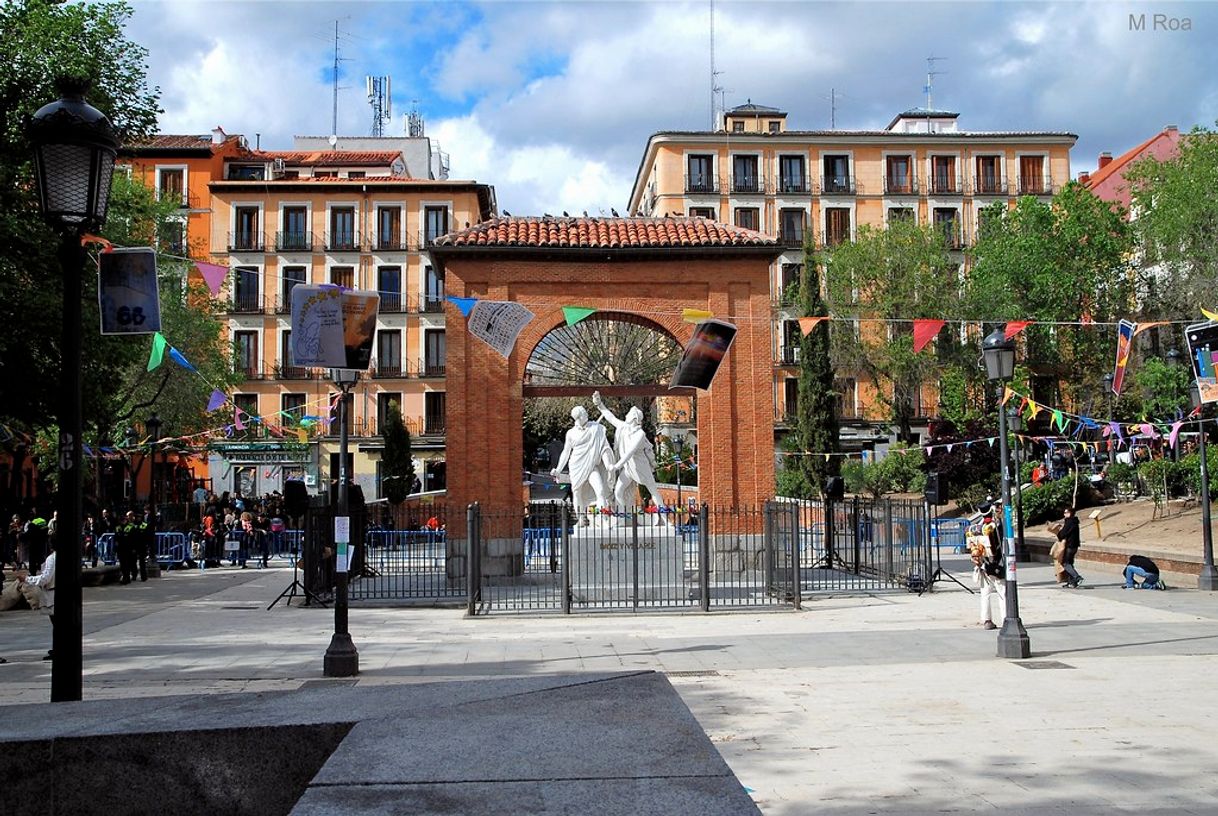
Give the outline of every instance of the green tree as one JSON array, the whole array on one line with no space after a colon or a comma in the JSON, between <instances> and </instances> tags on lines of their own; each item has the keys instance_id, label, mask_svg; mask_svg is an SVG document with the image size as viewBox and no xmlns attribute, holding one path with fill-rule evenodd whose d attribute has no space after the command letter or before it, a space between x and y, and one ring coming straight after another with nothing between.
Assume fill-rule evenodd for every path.
<instances>
[{"instance_id":1,"label":"green tree","mask_svg":"<svg viewBox=\"0 0 1218 816\"><path fill-rule=\"evenodd\" d=\"M385 494L389 502L396 507L408 497L415 475L411 446L411 437L403 421L397 402L391 402L386 415L386 426L382 430L384 449L382 456L382 478Z\"/></svg>"},{"instance_id":2,"label":"green tree","mask_svg":"<svg viewBox=\"0 0 1218 816\"><path fill-rule=\"evenodd\" d=\"M1132 374L1137 394L1141 399L1141 415L1150 420L1166 421L1174 419L1190 408L1190 389L1192 381L1191 368L1187 365L1171 365L1159 358L1149 358L1143 360Z\"/></svg>"},{"instance_id":3,"label":"green tree","mask_svg":"<svg viewBox=\"0 0 1218 816\"><path fill-rule=\"evenodd\" d=\"M1218 195L1218 133L1210 129L1197 128L1180 139L1178 156L1162 161L1149 157L1134 164L1124 175L1131 185L1132 209L1137 214L1133 222L1147 275L1147 295L1144 299L1144 315L1148 318L1165 317L1174 318L1182 314L1196 314L1197 304L1212 304L1218 277Z\"/></svg>"},{"instance_id":4,"label":"green tree","mask_svg":"<svg viewBox=\"0 0 1218 816\"><path fill-rule=\"evenodd\" d=\"M950 259L943 231L933 226L919 226L906 219L897 219L885 229L868 226L859 227L856 241L843 243L825 254L828 305L837 318L852 314L860 319L859 331L834 333L833 357L836 367L865 373L875 385L877 396L889 406L900 439L911 442L914 399L923 383L930 381L946 362L958 356L951 331L943 331L936 351L913 352L912 318L959 318L960 281L958 264Z\"/></svg>"},{"instance_id":5,"label":"green tree","mask_svg":"<svg viewBox=\"0 0 1218 816\"><path fill-rule=\"evenodd\" d=\"M1000 202L981 212L984 226L971 253L971 266L966 285L965 306L968 313L997 323L1012 320L1077 322L1086 317L1102 323L1131 315L1137 283L1131 263L1132 233L1122 213L1077 184L1069 183L1048 204L1033 197L1022 197L1011 210ZM1110 368L1114 353L1111 331L1084 326L1031 325L1023 333L1027 351L1023 359L1032 375L1044 377L1062 386L1067 402L1076 402L1088 394L1099 393L1100 376ZM1038 400L1057 402L1057 394L1037 393Z\"/></svg>"}]
</instances>

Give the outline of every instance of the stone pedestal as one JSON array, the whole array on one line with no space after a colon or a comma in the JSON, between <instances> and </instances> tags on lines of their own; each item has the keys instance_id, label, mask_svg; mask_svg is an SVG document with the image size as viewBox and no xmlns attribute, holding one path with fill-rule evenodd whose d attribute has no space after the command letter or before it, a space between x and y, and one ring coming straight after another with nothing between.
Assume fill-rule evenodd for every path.
<instances>
[{"instance_id":1,"label":"stone pedestal","mask_svg":"<svg viewBox=\"0 0 1218 816\"><path fill-rule=\"evenodd\" d=\"M637 536L629 525L617 527L575 528L569 543L572 600L577 602L651 600L684 596L687 592L687 576L685 566L685 542L676 534L672 526L639 526Z\"/></svg>"}]
</instances>

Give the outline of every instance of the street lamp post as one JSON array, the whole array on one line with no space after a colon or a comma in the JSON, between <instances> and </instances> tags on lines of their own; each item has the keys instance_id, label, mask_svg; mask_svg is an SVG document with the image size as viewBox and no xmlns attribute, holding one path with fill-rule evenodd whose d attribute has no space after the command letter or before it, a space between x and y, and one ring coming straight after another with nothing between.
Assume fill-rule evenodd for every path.
<instances>
[{"instance_id":1,"label":"street lamp post","mask_svg":"<svg viewBox=\"0 0 1218 816\"><path fill-rule=\"evenodd\" d=\"M146 458L150 464L149 474L150 484L149 502L150 508L150 521L152 540L152 552L145 554L145 566L146 574L151 577L159 577L160 573L157 557L157 540L159 509L159 494L156 475L156 446L161 437L163 422L155 412L145 421L146 429L149 435L149 446Z\"/></svg>"},{"instance_id":2,"label":"street lamp post","mask_svg":"<svg viewBox=\"0 0 1218 816\"><path fill-rule=\"evenodd\" d=\"M1215 572L1211 520L1211 512L1207 454L1207 433L1204 420L1205 404L1201 399L1198 386L1195 381L1191 389L1192 404L1198 415L1200 459L1201 501L1203 552L1203 561L1198 580L1198 589L1212 591L1218 589L1218 576Z\"/></svg>"},{"instance_id":3,"label":"street lamp post","mask_svg":"<svg viewBox=\"0 0 1218 816\"><path fill-rule=\"evenodd\" d=\"M1113 404L1113 393L1114 375L1110 372L1104 374L1102 378L1103 386L1107 398L1108 412L1108 421L1112 422ZM1115 463L1115 441L1110 434L1108 438L1108 460L1110 465Z\"/></svg>"},{"instance_id":4,"label":"street lamp post","mask_svg":"<svg viewBox=\"0 0 1218 816\"><path fill-rule=\"evenodd\" d=\"M360 379L358 371L351 369L331 369L331 378L341 391L339 402L340 443L339 448L339 476L337 488L337 506L335 516L336 581L335 596L335 621L332 639L324 655L323 672L326 677L349 677L359 674L359 655L348 630L348 602L349 534L350 529L347 460L348 452L347 395Z\"/></svg>"},{"instance_id":5,"label":"street lamp post","mask_svg":"<svg viewBox=\"0 0 1218 816\"><path fill-rule=\"evenodd\" d=\"M60 373L58 484L58 526L66 533L58 537L55 584L57 599L53 630L52 702L82 700L83 630L81 597L82 461L81 348L83 253L81 235L105 223L118 141L108 118L83 100L89 83L78 79L62 79L56 84L62 98L37 110L30 125L39 198L44 219L60 233L59 259L63 278L63 304Z\"/></svg>"},{"instance_id":6,"label":"street lamp post","mask_svg":"<svg viewBox=\"0 0 1218 816\"><path fill-rule=\"evenodd\" d=\"M999 433L1002 482L1003 530L1006 589L1006 606L1004 622L997 639L997 656L1007 658L1027 658L1030 654L1030 641L1019 615L1015 541L1012 531L1011 486L1006 414L1004 406L999 405ZM1015 361L1015 342L1006 338L1003 329L998 329L983 340L983 355L988 380L1003 385L1013 377Z\"/></svg>"}]
</instances>

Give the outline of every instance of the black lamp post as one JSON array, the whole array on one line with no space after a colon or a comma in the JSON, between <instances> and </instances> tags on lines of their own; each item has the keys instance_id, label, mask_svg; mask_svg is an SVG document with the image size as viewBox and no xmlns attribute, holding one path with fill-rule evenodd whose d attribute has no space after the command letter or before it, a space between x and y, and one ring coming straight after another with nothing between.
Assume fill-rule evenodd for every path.
<instances>
[{"instance_id":1,"label":"black lamp post","mask_svg":"<svg viewBox=\"0 0 1218 816\"><path fill-rule=\"evenodd\" d=\"M1015 447L1014 461L1017 526L1016 532L1017 548L1017 560L1028 561L1028 557L1024 537L1025 532L1022 499L1021 452L1023 444L1023 440L1018 440ZM1024 422L1017 409L1012 407L1008 412L1007 422L1011 433L1017 435L1024 431Z\"/></svg>"},{"instance_id":2,"label":"black lamp post","mask_svg":"<svg viewBox=\"0 0 1218 816\"><path fill-rule=\"evenodd\" d=\"M1203 561L1198 580L1198 589L1212 591L1218 589L1218 576L1215 572L1211 520L1211 512L1207 454L1207 432L1205 427L1204 416L1206 405L1201 399L1198 386L1195 381L1191 389L1192 406L1198 411L1200 462L1202 530L1203 544Z\"/></svg>"},{"instance_id":3,"label":"black lamp post","mask_svg":"<svg viewBox=\"0 0 1218 816\"><path fill-rule=\"evenodd\" d=\"M85 256L79 239L84 232L99 228L105 221L118 142L114 130L105 115L83 101L88 82L62 79L56 84L62 98L37 110L30 125L39 198L44 219L60 233L59 259L63 278L63 306L60 368L58 528L68 532L58 538L55 583L58 597L53 631L52 702L82 700L83 630L81 599L82 460L81 351L82 278Z\"/></svg>"},{"instance_id":4,"label":"black lamp post","mask_svg":"<svg viewBox=\"0 0 1218 816\"><path fill-rule=\"evenodd\" d=\"M1104 374L1102 378L1103 386L1107 398L1108 412L1108 421L1112 422L1113 402L1113 393L1114 375L1110 372ZM1115 463L1115 441L1110 434L1108 440L1108 460L1110 465Z\"/></svg>"},{"instance_id":5,"label":"black lamp post","mask_svg":"<svg viewBox=\"0 0 1218 816\"><path fill-rule=\"evenodd\" d=\"M146 555L146 565L147 574L154 578L160 576L159 563L156 558L156 544L158 528L159 508L159 494L156 470L156 446L161 437L163 422L155 412L145 422L147 431L150 436L148 452L146 458L150 464L150 492L149 496L150 514L150 524L152 532L153 546L153 552ZM148 561L147 556L152 556Z\"/></svg>"},{"instance_id":6,"label":"black lamp post","mask_svg":"<svg viewBox=\"0 0 1218 816\"><path fill-rule=\"evenodd\" d=\"M1007 658L1027 658L1030 654L1030 640L1019 616L1015 540L1012 533L1010 458L1007 436L1007 419L1004 407L999 405L999 433L1002 479L1003 533L1006 580L1006 614L997 641L997 656ZM1015 342L1006 339L1003 329L998 329L983 339L983 357L988 379L1001 385L1013 378L1015 363Z\"/></svg>"},{"instance_id":7,"label":"black lamp post","mask_svg":"<svg viewBox=\"0 0 1218 816\"><path fill-rule=\"evenodd\" d=\"M323 674L328 677L349 677L359 674L359 655L348 630L348 578L350 543L349 538L350 523L349 512L347 459L348 453L347 396L359 379L358 371L351 369L331 369L331 378L341 391L338 416L340 429L339 471L335 520L336 577L335 600L335 624L332 639L325 653L323 661ZM339 542L340 527L347 531L348 541Z\"/></svg>"}]
</instances>

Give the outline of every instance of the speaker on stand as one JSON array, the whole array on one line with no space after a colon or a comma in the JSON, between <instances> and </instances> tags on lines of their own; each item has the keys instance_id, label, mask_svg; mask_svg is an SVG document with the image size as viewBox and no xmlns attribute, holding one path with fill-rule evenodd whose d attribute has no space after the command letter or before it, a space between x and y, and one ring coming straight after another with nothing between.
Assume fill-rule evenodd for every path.
<instances>
[{"instance_id":1,"label":"speaker on stand","mask_svg":"<svg viewBox=\"0 0 1218 816\"><path fill-rule=\"evenodd\" d=\"M304 530L303 521L308 511L309 497L306 486L302 481L289 480L284 482L284 511L288 518L291 529ZM281 600L286 598L288 605L299 591L304 597L306 606L312 601L326 607L326 603L309 590L299 579L299 569L301 554L298 544L293 543L293 580L266 609L270 610Z\"/></svg>"}]
</instances>

